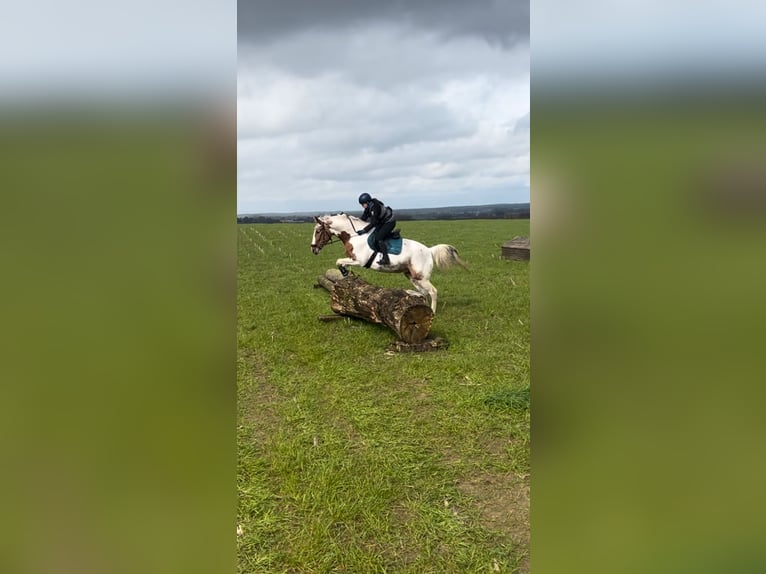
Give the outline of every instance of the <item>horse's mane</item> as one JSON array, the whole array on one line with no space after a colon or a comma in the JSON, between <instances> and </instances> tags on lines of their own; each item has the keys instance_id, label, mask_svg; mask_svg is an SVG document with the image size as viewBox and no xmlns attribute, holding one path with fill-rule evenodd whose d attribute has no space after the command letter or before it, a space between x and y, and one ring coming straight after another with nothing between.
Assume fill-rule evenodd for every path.
<instances>
[{"instance_id":1,"label":"horse's mane","mask_svg":"<svg viewBox=\"0 0 766 574\"><path fill-rule=\"evenodd\" d=\"M345 216L349 217L355 220L362 221L359 217L351 214L347 214L346 212L341 211L341 212L334 214L324 214L326 215L320 217L320 219L333 218L331 217Z\"/></svg>"}]
</instances>

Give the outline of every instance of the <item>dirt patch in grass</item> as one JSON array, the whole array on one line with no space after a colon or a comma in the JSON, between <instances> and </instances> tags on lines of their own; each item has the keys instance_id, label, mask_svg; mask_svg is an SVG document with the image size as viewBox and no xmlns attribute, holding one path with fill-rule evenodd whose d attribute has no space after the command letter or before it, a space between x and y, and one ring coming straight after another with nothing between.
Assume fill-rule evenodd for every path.
<instances>
[{"instance_id":1,"label":"dirt patch in grass","mask_svg":"<svg viewBox=\"0 0 766 574\"><path fill-rule=\"evenodd\" d=\"M421 379L409 379L403 386L404 391L402 397L407 400L412 406L412 414L416 417L428 417L432 416L433 408L433 400L432 391L427 380Z\"/></svg>"},{"instance_id":2,"label":"dirt patch in grass","mask_svg":"<svg viewBox=\"0 0 766 574\"><path fill-rule=\"evenodd\" d=\"M481 526L501 536L512 543L522 556L518 572L529 573L530 520L529 516L530 506L529 477L523 477L510 473L490 473L486 472L467 476L458 482L458 489L473 501L472 506L478 513Z\"/></svg>"},{"instance_id":3,"label":"dirt patch in grass","mask_svg":"<svg viewBox=\"0 0 766 574\"><path fill-rule=\"evenodd\" d=\"M263 444L267 441L268 437L274 433L280 423L281 419L277 412L277 405L280 399L279 395L275 387L267 383L264 383L255 388L250 396L244 401L243 410L243 416L244 422L252 426L254 438L257 443Z\"/></svg>"},{"instance_id":4,"label":"dirt patch in grass","mask_svg":"<svg viewBox=\"0 0 766 574\"><path fill-rule=\"evenodd\" d=\"M274 433L281 421L281 417L278 413L278 405L282 399L280 393L276 387L268 381L268 373L265 367L251 354L247 354L242 357L254 382L251 389L246 392L244 397L240 397L242 422L253 428L253 437L257 443L262 445L267 441L268 437Z\"/></svg>"},{"instance_id":5,"label":"dirt patch in grass","mask_svg":"<svg viewBox=\"0 0 766 574\"><path fill-rule=\"evenodd\" d=\"M511 439L506 436L500 437L489 435L491 436L482 437L479 441L481 452L485 453L490 458L495 458L499 460L505 460L508 456L508 450L512 443Z\"/></svg>"},{"instance_id":6,"label":"dirt patch in grass","mask_svg":"<svg viewBox=\"0 0 766 574\"><path fill-rule=\"evenodd\" d=\"M421 545L415 538L411 536L411 530L417 519L415 511L406 505L400 503L393 507L389 519L390 523L395 527L396 532L401 533L401 538L396 545L392 544L387 547L379 549L385 557L388 565L391 570L404 569L409 567L416 562L423 552Z\"/></svg>"}]
</instances>

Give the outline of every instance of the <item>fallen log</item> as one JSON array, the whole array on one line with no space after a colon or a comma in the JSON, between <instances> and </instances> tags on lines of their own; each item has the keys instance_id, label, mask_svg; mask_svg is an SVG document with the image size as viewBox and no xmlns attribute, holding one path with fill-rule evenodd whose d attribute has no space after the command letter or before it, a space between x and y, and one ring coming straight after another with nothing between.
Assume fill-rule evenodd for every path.
<instances>
[{"instance_id":1,"label":"fallen log","mask_svg":"<svg viewBox=\"0 0 766 574\"><path fill-rule=\"evenodd\" d=\"M355 274L344 278L337 270L331 270L318 278L317 284L331 292L331 308L336 314L355 317L379 324L384 324L395 332L401 341L408 344L422 343L428 335L433 319L433 312L425 297L419 294L414 294L403 289L395 289L379 287L368 283Z\"/></svg>"},{"instance_id":2,"label":"fallen log","mask_svg":"<svg viewBox=\"0 0 766 574\"><path fill-rule=\"evenodd\" d=\"M325 276L321 276L317 278L318 287L322 287L331 292L334 287L334 281Z\"/></svg>"}]
</instances>

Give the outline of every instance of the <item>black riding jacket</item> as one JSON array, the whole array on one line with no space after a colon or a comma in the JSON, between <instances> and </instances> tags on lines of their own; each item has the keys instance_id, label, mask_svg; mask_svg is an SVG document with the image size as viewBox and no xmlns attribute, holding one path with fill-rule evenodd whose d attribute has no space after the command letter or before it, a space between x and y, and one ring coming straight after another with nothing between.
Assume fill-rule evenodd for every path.
<instances>
[{"instance_id":1,"label":"black riding jacket","mask_svg":"<svg viewBox=\"0 0 766 574\"><path fill-rule=\"evenodd\" d=\"M376 228L391 220L393 216L392 208L387 208L380 200L373 198L368 204L361 218L364 221L369 221L369 224L362 229L366 232L369 232L372 228Z\"/></svg>"}]
</instances>

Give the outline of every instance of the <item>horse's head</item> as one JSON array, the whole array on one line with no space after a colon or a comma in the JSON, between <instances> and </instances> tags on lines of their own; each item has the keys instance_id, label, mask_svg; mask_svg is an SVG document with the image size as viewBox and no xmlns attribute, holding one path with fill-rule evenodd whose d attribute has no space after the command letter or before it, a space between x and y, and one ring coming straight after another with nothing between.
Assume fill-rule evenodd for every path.
<instances>
[{"instance_id":1,"label":"horse's head","mask_svg":"<svg viewBox=\"0 0 766 574\"><path fill-rule=\"evenodd\" d=\"M314 228L311 247L314 254L317 254L326 244L330 242L333 236L340 236L341 233L346 232L351 238L357 234L357 230L364 226L365 222L353 216L343 213L332 215L327 215L320 217L314 216L316 224Z\"/></svg>"},{"instance_id":2,"label":"horse's head","mask_svg":"<svg viewBox=\"0 0 766 574\"><path fill-rule=\"evenodd\" d=\"M316 223L313 231L311 247L313 253L317 255L322 248L330 242L332 238L331 223L325 219L315 216L314 218Z\"/></svg>"}]
</instances>

